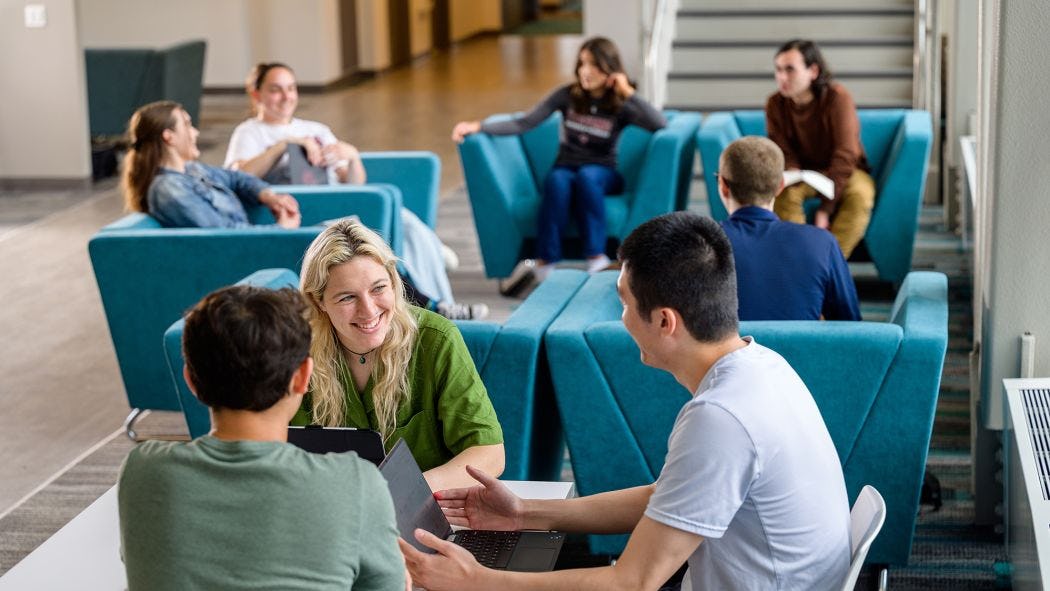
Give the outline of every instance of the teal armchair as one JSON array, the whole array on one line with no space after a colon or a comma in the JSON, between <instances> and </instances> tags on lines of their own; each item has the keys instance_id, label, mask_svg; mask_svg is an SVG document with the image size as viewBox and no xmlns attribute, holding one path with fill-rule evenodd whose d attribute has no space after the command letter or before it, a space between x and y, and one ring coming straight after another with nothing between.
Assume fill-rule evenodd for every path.
<instances>
[{"instance_id":1,"label":"teal armchair","mask_svg":"<svg viewBox=\"0 0 1050 591\"><path fill-rule=\"evenodd\" d=\"M576 270L558 270L550 275L514 312L503 324L480 321L456 321L492 402L503 430L507 464L501 478L513 480L559 480L564 453L564 441L553 395L549 369L543 347L543 336L547 328L586 280L587 274ZM207 433L211 427L207 408L194 397L182 375L184 362L180 348L184 321L178 320L164 332L163 342L170 376L192 437L198 437ZM298 276L287 269L264 269L247 277L240 282L270 288L298 287Z\"/></svg>"},{"instance_id":2,"label":"teal armchair","mask_svg":"<svg viewBox=\"0 0 1050 591\"><path fill-rule=\"evenodd\" d=\"M893 109L859 109L858 114L861 130L861 139L876 187L876 201L863 243L881 279L899 284L911 269L913 251L928 169L932 134L930 115L925 111ZM743 110L711 113L705 120L699 132L698 142L712 217L720 221L728 216L719 198L716 175L721 152L733 141L745 135L766 136L765 113L760 110Z\"/></svg>"},{"instance_id":3,"label":"teal armchair","mask_svg":"<svg viewBox=\"0 0 1050 591\"><path fill-rule=\"evenodd\" d=\"M740 333L783 355L813 394L841 460L851 505L864 485L876 486L888 504L886 522L867 559L874 563L906 565L911 547L947 341L947 280L942 273L919 272L908 274L901 287L888 322L761 321L741 323ZM583 286L547 332L546 343L557 404L562 417L577 487L582 496L655 482L667 453L667 440L677 413L691 395L669 373L640 364L639 350L619 319L621 308L615 290L616 272L596 274ZM620 554L627 536L592 536L590 543L594 553Z\"/></svg>"},{"instance_id":4,"label":"teal armchair","mask_svg":"<svg viewBox=\"0 0 1050 591\"><path fill-rule=\"evenodd\" d=\"M305 249L320 231L322 221L354 214L389 240L399 226L400 193L393 187L381 185L366 187L327 187L293 188L292 194L299 200L304 226L293 230L272 226L259 226L241 229L163 228L152 216L132 213L101 229L89 242L88 249L132 414L126 425L128 429L140 409L179 410L179 402L172 391L160 338L171 322L208 292L232 283L261 267L275 266L299 268ZM273 223L273 216L261 205L248 212L254 223Z\"/></svg>"},{"instance_id":5,"label":"teal armchair","mask_svg":"<svg viewBox=\"0 0 1050 591\"><path fill-rule=\"evenodd\" d=\"M470 135L458 146L487 278L508 277L519 260L533 256L537 214L541 203L543 182L556 159L561 114L555 113L538 127L519 136L496 136L480 133ZM697 113L667 112L668 126L654 133L632 126L624 130L618 145L618 169L626 181L623 194L606 196L607 236L618 242L644 221L665 213L686 208L694 158L695 138L700 119ZM569 258L579 255L579 247L572 242L578 236L570 225L566 252ZM507 114L492 117L507 118Z\"/></svg>"}]
</instances>

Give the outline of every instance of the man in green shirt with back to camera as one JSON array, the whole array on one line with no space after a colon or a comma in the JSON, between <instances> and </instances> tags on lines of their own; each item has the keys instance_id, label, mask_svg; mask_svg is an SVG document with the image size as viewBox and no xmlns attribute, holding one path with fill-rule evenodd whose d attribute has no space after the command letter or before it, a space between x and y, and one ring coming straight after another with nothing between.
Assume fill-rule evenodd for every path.
<instances>
[{"instance_id":1,"label":"man in green shirt with back to camera","mask_svg":"<svg viewBox=\"0 0 1050 591\"><path fill-rule=\"evenodd\" d=\"M305 317L306 306L298 292L237 285L210 293L187 314L183 333L184 375L192 391L210 409L213 432L189 442L146 441L131 451L123 466L118 491L122 551L130 589L316 589L405 590L407 574L396 542L398 535L393 506L386 484L376 468L353 453L313 455L287 443L287 424L300 405L314 366L309 354L311 332Z\"/></svg>"}]
</instances>

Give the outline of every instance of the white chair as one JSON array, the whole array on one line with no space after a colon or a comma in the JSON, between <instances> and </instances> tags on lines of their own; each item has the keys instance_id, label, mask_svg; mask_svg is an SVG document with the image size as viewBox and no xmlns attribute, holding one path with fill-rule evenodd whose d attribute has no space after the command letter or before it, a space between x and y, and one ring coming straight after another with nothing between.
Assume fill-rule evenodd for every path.
<instances>
[{"instance_id":1,"label":"white chair","mask_svg":"<svg viewBox=\"0 0 1050 591\"><path fill-rule=\"evenodd\" d=\"M859 495L851 510L850 517L850 530L851 560L849 573L842 587L843 591L853 591L866 556L874 540L881 529L885 520L886 510L886 504L879 492L873 486L865 485ZM879 575L879 589L886 589L887 571L882 570Z\"/></svg>"}]
</instances>

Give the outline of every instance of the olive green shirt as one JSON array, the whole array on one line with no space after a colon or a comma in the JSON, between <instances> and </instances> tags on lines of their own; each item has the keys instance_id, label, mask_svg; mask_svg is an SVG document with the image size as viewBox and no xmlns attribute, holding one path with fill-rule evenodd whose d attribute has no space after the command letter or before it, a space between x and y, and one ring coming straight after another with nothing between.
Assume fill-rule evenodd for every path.
<instances>
[{"instance_id":1,"label":"olive green shirt","mask_svg":"<svg viewBox=\"0 0 1050 591\"><path fill-rule=\"evenodd\" d=\"M408 369L409 399L397 412L395 432L385 441L388 452L400 437L404 439L421 469L425 471L444 464L463 451L474 446L499 444L503 442L502 431L486 390L458 328L449 320L435 313L412 306L418 322L418 332ZM345 361L340 359L340 373L346 395L345 427L379 429L372 396L373 378L369 379L363 392L358 392ZM301 408L292 421L293 426L311 424L311 403L307 395Z\"/></svg>"},{"instance_id":2,"label":"olive green shirt","mask_svg":"<svg viewBox=\"0 0 1050 591\"><path fill-rule=\"evenodd\" d=\"M405 567L397 543L398 534L393 505L386 483L375 466L351 453L312 454L284 442L230 441L204 436L190 442L146 441L132 450L125 461L119 481L118 496L122 556L125 563L129 590L239 589L306 590L319 589L401 591L405 588Z\"/></svg>"}]
</instances>

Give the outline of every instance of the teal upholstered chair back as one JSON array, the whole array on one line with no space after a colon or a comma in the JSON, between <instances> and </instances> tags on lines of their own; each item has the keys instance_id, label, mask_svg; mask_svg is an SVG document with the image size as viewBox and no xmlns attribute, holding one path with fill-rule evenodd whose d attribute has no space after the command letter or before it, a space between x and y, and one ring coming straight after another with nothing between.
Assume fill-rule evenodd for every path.
<instances>
[{"instance_id":1,"label":"teal upholstered chair back","mask_svg":"<svg viewBox=\"0 0 1050 591\"><path fill-rule=\"evenodd\" d=\"M85 48L85 69L88 97L90 132L92 136L119 136L126 131L128 121L135 110L146 103L164 99L180 102L196 123L199 119L199 111L202 88L206 42L197 39L162 49L136 48Z\"/></svg>"},{"instance_id":2,"label":"teal upholstered chair back","mask_svg":"<svg viewBox=\"0 0 1050 591\"><path fill-rule=\"evenodd\" d=\"M543 336L547 328L587 278L584 272L573 270L558 270L550 275L515 311L503 324L479 321L456 321L477 369L488 391L503 430L506 454L506 465L502 478L514 480L559 480L564 453L564 440L543 345ZM164 344L171 382L183 410L191 437L205 435L211 428L207 409L192 395L182 376L183 359L181 349L183 321L179 319L164 332ZM239 282L274 289L299 284L296 274L286 269L266 269L254 273Z\"/></svg>"},{"instance_id":3,"label":"teal upholstered chair back","mask_svg":"<svg viewBox=\"0 0 1050 591\"><path fill-rule=\"evenodd\" d=\"M179 410L179 404L172 391L160 338L171 322L209 291L232 283L261 267L276 266L298 269L307 246L322 229L315 223L356 213L362 222L389 239L400 225L395 213L400 206L400 194L390 186L367 187L321 187L295 192L306 226L292 230L275 227L255 227L242 229L162 228L156 220L145 214L131 214L101 229L87 245L130 407L140 409ZM260 206L248 212L255 223L272 223L272 215Z\"/></svg>"},{"instance_id":4,"label":"teal upholstered chair back","mask_svg":"<svg viewBox=\"0 0 1050 591\"><path fill-rule=\"evenodd\" d=\"M867 483L881 490L890 507L886 524L868 559L874 562L905 564L909 555L947 340L947 290L945 277L938 273L911 273L904 282L888 322L761 321L741 323L740 333L783 355L810 389L839 455L851 501ZM562 415L578 490L582 495L653 483L663 466L671 425L690 394L666 372L642 365L636 345L617 318L621 311L615 292L615 272L598 274L585 284L550 328L546 340L558 406ZM622 552L625 536L594 536L591 541L592 551L613 554Z\"/></svg>"},{"instance_id":5,"label":"teal upholstered chair back","mask_svg":"<svg viewBox=\"0 0 1050 591\"><path fill-rule=\"evenodd\" d=\"M861 138L876 186L876 201L871 220L864 239L864 244L882 279L900 284L910 269L929 160L932 131L929 114L924 111L893 109L859 109L858 114L861 131ZM727 213L718 196L716 175L721 151L736 139L745 135L766 135L765 114L761 109L711 113L705 120L698 139L712 216L717 220L725 219Z\"/></svg>"},{"instance_id":6,"label":"teal upholstered chair back","mask_svg":"<svg viewBox=\"0 0 1050 591\"><path fill-rule=\"evenodd\" d=\"M479 133L468 136L459 148L487 277L507 277L520 259L530 257L544 181L557 156L561 114L555 112L539 126L519 136L494 136ZM695 133L699 126L699 115L679 112L666 112L668 126L655 134L633 126L626 128L619 139L617 169L624 176L625 189L621 194L608 196L605 203L608 236L616 240L621 239L638 225L655 216L686 207L695 148ZM569 238L577 236L575 226L566 230ZM494 115L489 121L506 119L509 115Z\"/></svg>"}]
</instances>

